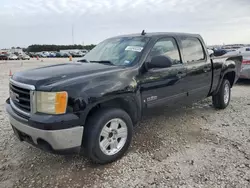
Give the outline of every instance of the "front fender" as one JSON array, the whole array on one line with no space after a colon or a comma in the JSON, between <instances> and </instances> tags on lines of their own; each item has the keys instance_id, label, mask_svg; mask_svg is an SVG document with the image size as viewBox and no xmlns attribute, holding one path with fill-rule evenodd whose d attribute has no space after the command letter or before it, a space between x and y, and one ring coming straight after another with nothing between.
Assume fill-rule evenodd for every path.
<instances>
[{"instance_id":1,"label":"front fender","mask_svg":"<svg viewBox=\"0 0 250 188\"><path fill-rule=\"evenodd\" d=\"M110 96L94 102L87 105L85 109L83 111L79 111L78 113L83 124L84 125L86 121L86 120L92 111L97 110L101 107L113 107L121 108L128 112L133 122L133 123L137 123L141 118L142 114L142 111L141 96L139 92L139 91L135 93L127 93L121 94L114 96Z\"/></svg>"},{"instance_id":2,"label":"front fender","mask_svg":"<svg viewBox=\"0 0 250 188\"><path fill-rule=\"evenodd\" d=\"M135 79L133 72L124 72L118 75L106 75L99 77L97 77L91 80L85 80L85 83L77 86L79 89L75 90L76 86L74 86L72 91L69 96L72 96L69 101L69 105L72 111L80 116L83 125L84 125L88 115L94 108L98 108L100 105L109 103L109 101L117 101L122 102L126 109L130 114L131 118L135 121L141 117L141 96L139 92L138 85ZM123 106L120 107L123 108Z\"/></svg>"}]
</instances>

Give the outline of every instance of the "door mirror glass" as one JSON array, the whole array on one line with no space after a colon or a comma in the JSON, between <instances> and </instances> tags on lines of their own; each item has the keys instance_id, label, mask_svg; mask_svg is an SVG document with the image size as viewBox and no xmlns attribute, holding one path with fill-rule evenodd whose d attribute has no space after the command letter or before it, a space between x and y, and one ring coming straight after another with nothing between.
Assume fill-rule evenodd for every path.
<instances>
[{"instance_id":1,"label":"door mirror glass","mask_svg":"<svg viewBox=\"0 0 250 188\"><path fill-rule=\"evenodd\" d=\"M157 68L167 68L172 66L172 61L169 57L162 55L158 55L160 56L156 56L152 57L151 61L147 63L147 67L148 69Z\"/></svg>"}]
</instances>

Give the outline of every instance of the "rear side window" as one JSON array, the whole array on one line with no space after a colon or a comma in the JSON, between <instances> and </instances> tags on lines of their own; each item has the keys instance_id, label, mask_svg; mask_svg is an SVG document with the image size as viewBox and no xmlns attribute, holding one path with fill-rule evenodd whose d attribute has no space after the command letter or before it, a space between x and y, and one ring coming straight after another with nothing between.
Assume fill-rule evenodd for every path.
<instances>
[{"instance_id":1,"label":"rear side window","mask_svg":"<svg viewBox=\"0 0 250 188\"><path fill-rule=\"evenodd\" d=\"M246 48L246 51L250 51L250 48Z\"/></svg>"},{"instance_id":2,"label":"rear side window","mask_svg":"<svg viewBox=\"0 0 250 188\"><path fill-rule=\"evenodd\" d=\"M183 51L184 60L188 63L191 63L197 61L204 60L205 58L205 56L201 42L196 38L186 38L181 40Z\"/></svg>"},{"instance_id":3,"label":"rear side window","mask_svg":"<svg viewBox=\"0 0 250 188\"><path fill-rule=\"evenodd\" d=\"M172 63L173 65L178 64L180 64L180 56L179 51L177 47L176 41L172 38L165 38L158 40L152 49L149 55L149 58L152 59L152 57L160 55L164 55L169 57L172 61Z\"/></svg>"}]
</instances>

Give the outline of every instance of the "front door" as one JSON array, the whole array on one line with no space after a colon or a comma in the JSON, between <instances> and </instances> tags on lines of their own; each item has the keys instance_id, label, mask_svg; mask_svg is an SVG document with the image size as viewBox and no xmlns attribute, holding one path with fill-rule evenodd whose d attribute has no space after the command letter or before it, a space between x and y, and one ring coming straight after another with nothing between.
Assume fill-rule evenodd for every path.
<instances>
[{"instance_id":1,"label":"front door","mask_svg":"<svg viewBox=\"0 0 250 188\"><path fill-rule=\"evenodd\" d=\"M171 37L162 38L157 41L152 49L149 54L146 61L147 62L151 61L152 57L160 55L164 55L169 57L172 61L172 66L167 68L157 68L149 69L141 75L140 79L140 85L143 103L147 107L149 108L163 105L170 106L179 103L187 98L187 94L184 89L184 84L183 80L185 79L186 75L186 67L182 63L180 57L180 52L175 39Z\"/></svg>"}]
</instances>

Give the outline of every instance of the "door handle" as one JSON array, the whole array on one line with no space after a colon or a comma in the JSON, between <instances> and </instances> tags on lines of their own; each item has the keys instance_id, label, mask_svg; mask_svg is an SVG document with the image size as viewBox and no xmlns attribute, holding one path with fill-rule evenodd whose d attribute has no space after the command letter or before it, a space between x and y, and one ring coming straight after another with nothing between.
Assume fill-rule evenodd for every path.
<instances>
[{"instance_id":1,"label":"door handle","mask_svg":"<svg viewBox=\"0 0 250 188\"><path fill-rule=\"evenodd\" d=\"M186 73L180 72L178 72L176 76L180 78L181 77L187 76L186 75Z\"/></svg>"}]
</instances>

